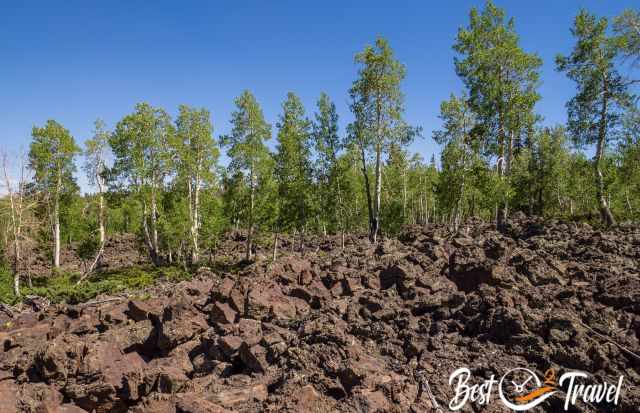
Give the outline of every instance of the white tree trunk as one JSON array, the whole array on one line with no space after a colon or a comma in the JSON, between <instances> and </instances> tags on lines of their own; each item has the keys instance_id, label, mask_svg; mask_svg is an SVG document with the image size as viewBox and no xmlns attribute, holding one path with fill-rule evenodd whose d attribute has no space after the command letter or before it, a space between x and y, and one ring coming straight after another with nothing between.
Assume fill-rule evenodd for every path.
<instances>
[{"instance_id":1,"label":"white tree trunk","mask_svg":"<svg viewBox=\"0 0 640 413\"><path fill-rule=\"evenodd\" d=\"M56 269L60 267L60 231L59 208L59 202L56 196L54 208L54 215L53 219L54 221L53 226L54 248L54 266Z\"/></svg>"},{"instance_id":2,"label":"white tree trunk","mask_svg":"<svg viewBox=\"0 0 640 413\"><path fill-rule=\"evenodd\" d=\"M382 178L381 151L382 149L379 144L376 148L376 163L375 172L376 176L375 181L375 193L374 216L374 226L372 235L372 239L373 243L376 243L380 224L380 212L381 198Z\"/></svg>"},{"instance_id":3,"label":"white tree trunk","mask_svg":"<svg viewBox=\"0 0 640 413\"><path fill-rule=\"evenodd\" d=\"M191 230L190 228L192 243L192 263L194 264L198 262L199 258L198 229L199 231L199 195L200 189L199 176L196 176L196 178L193 190L189 191L194 193L193 194L194 199L193 200Z\"/></svg>"}]
</instances>

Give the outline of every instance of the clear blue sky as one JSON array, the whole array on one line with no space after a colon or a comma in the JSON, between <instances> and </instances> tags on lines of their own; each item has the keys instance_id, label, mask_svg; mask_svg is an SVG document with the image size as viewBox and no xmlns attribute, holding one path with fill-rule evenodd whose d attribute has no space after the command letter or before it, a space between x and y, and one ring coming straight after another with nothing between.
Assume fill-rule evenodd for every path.
<instances>
[{"instance_id":1,"label":"clear blue sky","mask_svg":"<svg viewBox=\"0 0 640 413\"><path fill-rule=\"evenodd\" d=\"M338 105L342 127L351 119L347 105L347 91L356 74L352 56L379 35L386 37L408 70L403 87L406 96L407 120L424 127L426 137L412 146L427 159L439 150L429 136L438 126L438 104L452 92L460 92L461 84L454 72L452 46L458 27L468 24L468 13L472 6L484 6L482 1L397 2L387 1L263 1L227 2L109 1L3 1L0 7L0 147L16 153L21 147L28 147L32 127L53 118L65 125L80 142L90 136L93 121L100 116L111 127L138 102L145 101L164 108L174 115L180 103L206 107L211 111L216 135L227 132L234 99L243 89L250 89L257 97L269 122L275 125L282 101L289 90L301 96L309 114L313 112L318 94L325 90ZM496 3L513 16L525 50L538 53L544 60L539 111L549 123L564 122L566 117L564 105L574 92L574 85L562 75L554 71L554 57L558 52L567 53L573 45L569 30L574 16L581 7L608 17L619 14L624 8L638 6L637 0L595 1L500 1Z\"/></svg>"}]
</instances>

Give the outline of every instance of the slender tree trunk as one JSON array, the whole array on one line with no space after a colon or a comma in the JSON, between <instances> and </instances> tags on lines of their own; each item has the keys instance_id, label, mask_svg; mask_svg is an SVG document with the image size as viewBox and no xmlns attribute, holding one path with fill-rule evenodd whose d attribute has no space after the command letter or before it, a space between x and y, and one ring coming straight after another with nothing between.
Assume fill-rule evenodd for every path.
<instances>
[{"instance_id":1,"label":"slender tree trunk","mask_svg":"<svg viewBox=\"0 0 640 413\"><path fill-rule=\"evenodd\" d=\"M84 273L82 275L78 280L76 284L77 285L81 284L93 271L100 261L104 253L104 249L106 240L105 221L104 206L104 198L103 193L104 183L100 175L96 176L96 182L98 187L99 197L98 196L99 204L98 218L99 224L99 247L94 259L89 267L85 269Z\"/></svg>"},{"instance_id":2,"label":"slender tree trunk","mask_svg":"<svg viewBox=\"0 0 640 413\"><path fill-rule=\"evenodd\" d=\"M20 254L20 250L18 242L14 241L14 274L13 285L14 293L16 297L20 297L20 279L19 270Z\"/></svg>"},{"instance_id":3,"label":"slender tree trunk","mask_svg":"<svg viewBox=\"0 0 640 413\"><path fill-rule=\"evenodd\" d=\"M498 171L500 179L503 180L505 173L505 145L506 135L504 114L502 98L499 103L498 114L498 144L499 146ZM496 206L496 225L499 230L504 229L506 222L506 217L507 213L506 206L506 196L504 202L504 208L500 206ZM499 76L501 76L502 68L500 68Z\"/></svg>"},{"instance_id":4,"label":"slender tree trunk","mask_svg":"<svg viewBox=\"0 0 640 413\"><path fill-rule=\"evenodd\" d=\"M375 186L375 194L374 217L373 226L371 236L372 242L375 244L377 241L377 237L379 229L380 219L381 194L382 182L382 175L381 154L382 148L378 144L376 149Z\"/></svg>"},{"instance_id":5,"label":"slender tree trunk","mask_svg":"<svg viewBox=\"0 0 640 413\"><path fill-rule=\"evenodd\" d=\"M143 210L142 219L143 231L146 245L152 262L155 266L159 266L159 258L156 250L154 246L149 226L149 221L150 219L146 200L143 200Z\"/></svg>"},{"instance_id":6,"label":"slender tree trunk","mask_svg":"<svg viewBox=\"0 0 640 413\"><path fill-rule=\"evenodd\" d=\"M402 174L403 178L403 223L406 224L407 222L406 216L407 202L407 178L406 169L403 168Z\"/></svg>"},{"instance_id":7,"label":"slender tree trunk","mask_svg":"<svg viewBox=\"0 0 640 413\"><path fill-rule=\"evenodd\" d=\"M616 223L605 196L604 179L602 171L602 163L606 142L607 122L608 100L608 86L605 78L601 112L600 117L598 139L595 158L594 166L596 178L596 194L599 205L601 218L606 226L610 226Z\"/></svg>"},{"instance_id":8,"label":"slender tree trunk","mask_svg":"<svg viewBox=\"0 0 640 413\"><path fill-rule=\"evenodd\" d=\"M100 184L99 195L99 241L100 245L104 245L106 238L105 222L104 205L104 197L102 191L102 187Z\"/></svg>"},{"instance_id":9,"label":"slender tree trunk","mask_svg":"<svg viewBox=\"0 0 640 413\"><path fill-rule=\"evenodd\" d=\"M360 146L361 157L362 167L362 171L364 180L365 192L367 200L367 206L369 221L369 226L370 234L373 233L374 227L374 214L368 174L364 147Z\"/></svg>"},{"instance_id":10,"label":"slender tree trunk","mask_svg":"<svg viewBox=\"0 0 640 413\"><path fill-rule=\"evenodd\" d=\"M506 166L505 171L505 178L507 183L507 187L510 187L511 172L514 155L514 151L515 131L512 130L508 135L507 158ZM505 196L504 207L504 217L506 221L508 219L509 209L509 201L508 196Z\"/></svg>"},{"instance_id":11,"label":"slender tree trunk","mask_svg":"<svg viewBox=\"0 0 640 413\"><path fill-rule=\"evenodd\" d=\"M19 273L21 257L20 244L22 221L22 214L24 187L23 188L24 176L24 168L21 169L21 175L18 190L17 199L16 199L11 181L8 171L8 158L6 154L3 154L2 164L5 182L10 202L11 231L14 254L13 267L13 289L16 297L20 297L20 277Z\"/></svg>"},{"instance_id":12,"label":"slender tree trunk","mask_svg":"<svg viewBox=\"0 0 640 413\"><path fill-rule=\"evenodd\" d=\"M463 160L461 181L459 197L456 209L454 224L454 228L457 233L462 219L462 211L464 202L465 186L466 161L464 154L463 154Z\"/></svg>"},{"instance_id":13,"label":"slender tree trunk","mask_svg":"<svg viewBox=\"0 0 640 413\"><path fill-rule=\"evenodd\" d=\"M335 209L336 213L336 219L338 220L342 234L342 249L344 249L344 233L346 229L346 221L344 208L344 204L341 187L340 180L338 176L336 184L337 184L337 192L338 204Z\"/></svg>"},{"instance_id":14,"label":"slender tree trunk","mask_svg":"<svg viewBox=\"0 0 640 413\"><path fill-rule=\"evenodd\" d=\"M158 231L157 224L158 215L157 208L157 203L155 183L154 183L152 188L151 195L151 225L152 245L154 252L155 257L159 257Z\"/></svg>"},{"instance_id":15,"label":"slender tree trunk","mask_svg":"<svg viewBox=\"0 0 640 413\"><path fill-rule=\"evenodd\" d=\"M570 214L572 218L574 215L574 206L573 199L571 198L569 199L570 207Z\"/></svg>"},{"instance_id":16,"label":"slender tree trunk","mask_svg":"<svg viewBox=\"0 0 640 413\"><path fill-rule=\"evenodd\" d=\"M275 261L276 261L277 257L278 241L278 233L276 230L274 233L274 243L273 247L272 260Z\"/></svg>"},{"instance_id":17,"label":"slender tree trunk","mask_svg":"<svg viewBox=\"0 0 640 413\"><path fill-rule=\"evenodd\" d=\"M60 249L61 251L60 242L60 231L59 208L59 202L56 194L54 202L54 215L53 219L54 221L53 225L54 247L54 266L57 270L60 266Z\"/></svg>"},{"instance_id":18,"label":"slender tree trunk","mask_svg":"<svg viewBox=\"0 0 640 413\"><path fill-rule=\"evenodd\" d=\"M199 227L199 203L200 181L199 175L196 174L194 184L190 180L189 187L190 209L190 230L192 246L191 256L192 264L196 264L199 259L198 231Z\"/></svg>"},{"instance_id":19,"label":"slender tree trunk","mask_svg":"<svg viewBox=\"0 0 640 413\"><path fill-rule=\"evenodd\" d=\"M253 219L255 190L254 179L254 175L253 164L250 169L250 202L249 215L248 230L246 244L246 260L252 260L252 255Z\"/></svg>"}]
</instances>

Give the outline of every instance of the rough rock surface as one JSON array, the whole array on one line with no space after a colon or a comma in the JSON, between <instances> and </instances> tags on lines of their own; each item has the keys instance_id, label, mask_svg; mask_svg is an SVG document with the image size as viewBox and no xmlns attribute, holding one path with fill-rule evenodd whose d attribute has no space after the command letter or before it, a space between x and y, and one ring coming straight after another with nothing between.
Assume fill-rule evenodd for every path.
<instances>
[{"instance_id":1,"label":"rough rock surface","mask_svg":"<svg viewBox=\"0 0 640 413\"><path fill-rule=\"evenodd\" d=\"M0 412L166 412L171 413L246 412L432 412L426 381L437 401L445 410L454 392L447 379L456 368L469 367L477 382L494 374L497 378L514 367L527 367L541 374L548 368L585 370L600 380L615 382L620 374L626 376L616 411L637 411L640 400L640 320L640 230L631 227L598 232L588 226L518 218L503 234L482 223L470 224L454 235L442 226L409 227L397 238L372 246L363 238L351 238L343 252L337 240L325 239L303 254L289 252L284 241L283 254L275 263L262 259L234 273L216 274L203 269L192 281L179 283L147 300L104 300L72 306L38 306L17 315L0 314ZM504 411L495 394L490 405L468 404L464 411ZM548 411L561 411L565 396L560 392L538 408ZM573 411L615 411L611 405L589 405L579 401Z\"/></svg>"}]
</instances>

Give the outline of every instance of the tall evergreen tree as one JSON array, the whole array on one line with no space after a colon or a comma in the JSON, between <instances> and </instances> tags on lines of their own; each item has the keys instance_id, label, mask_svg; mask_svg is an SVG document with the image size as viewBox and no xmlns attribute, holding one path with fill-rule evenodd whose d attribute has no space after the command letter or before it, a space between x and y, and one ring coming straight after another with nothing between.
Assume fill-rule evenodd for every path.
<instances>
[{"instance_id":1,"label":"tall evergreen tree","mask_svg":"<svg viewBox=\"0 0 640 413\"><path fill-rule=\"evenodd\" d=\"M598 18L583 9L575 19L571 32L576 39L576 43L571 54L567 56L558 55L556 59L557 69L566 73L568 77L576 83L578 93L567 103L568 113L568 129L575 143L582 146L596 144L596 151L593 164L595 173L596 195L602 220L607 225L613 225L615 221L608 202L603 166L606 151L610 141L614 137L613 133L620 124L621 117L630 100L628 85L615 68L615 61L620 53L620 43L618 38L607 35L608 22L606 18Z\"/></svg>"},{"instance_id":2,"label":"tall evergreen tree","mask_svg":"<svg viewBox=\"0 0 640 413\"><path fill-rule=\"evenodd\" d=\"M468 89L470 106L477 115L483 129L483 135L488 147L497 156L497 171L508 179L514 154L514 147L522 134L530 128L530 124L535 118L532 113L539 96L536 91L539 78L539 71L542 61L537 55L526 53L520 46L513 19L506 20L505 12L494 5L491 1L487 1L485 8L480 13L475 7L471 10L469 27L459 29L454 49L460 55L454 58L457 73ZM503 193L503 207L499 209L498 222L501 227L508 213L508 196Z\"/></svg>"}]
</instances>

